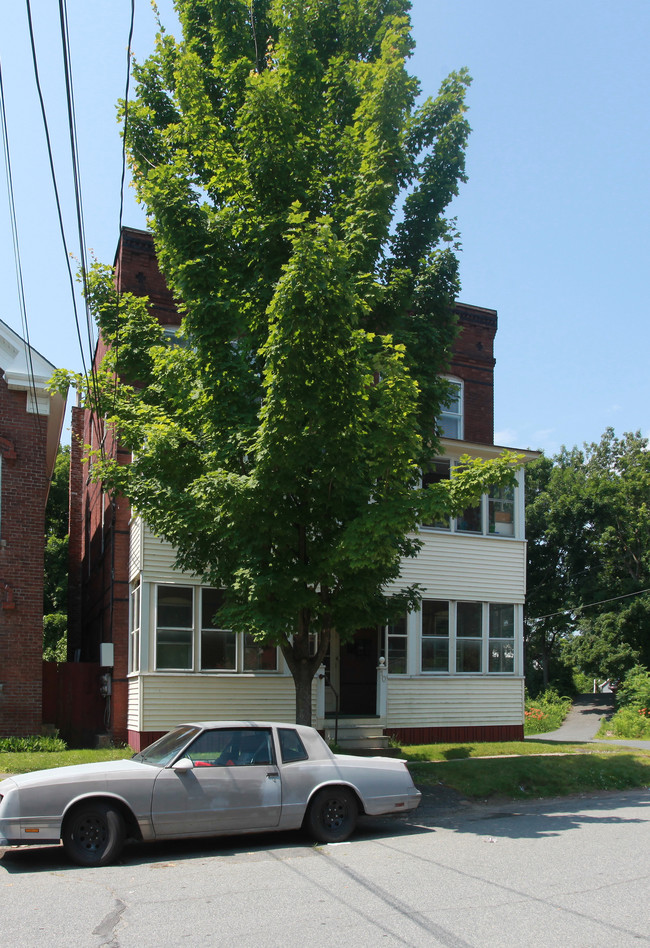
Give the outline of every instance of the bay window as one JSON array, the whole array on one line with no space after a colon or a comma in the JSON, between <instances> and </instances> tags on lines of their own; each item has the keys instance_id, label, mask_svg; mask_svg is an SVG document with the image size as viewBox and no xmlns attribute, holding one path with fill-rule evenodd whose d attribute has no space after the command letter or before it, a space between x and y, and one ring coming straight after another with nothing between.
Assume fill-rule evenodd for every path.
<instances>
[{"instance_id":1,"label":"bay window","mask_svg":"<svg viewBox=\"0 0 650 948\"><path fill-rule=\"evenodd\" d=\"M224 603L224 590L205 587L160 584L155 587L155 671L193 671L195 667L194 650L197 654L196 669L205 673L278 672L278 648L257 643L250 634L238 633L225 627L219 616ZM129 671L139 671L135 656L138 652L140 631L139 623L140 605L139 587L132 593L131 620L130 659ZM144 584L143 591L152 587Z\"/></svg>"}]
</instances>

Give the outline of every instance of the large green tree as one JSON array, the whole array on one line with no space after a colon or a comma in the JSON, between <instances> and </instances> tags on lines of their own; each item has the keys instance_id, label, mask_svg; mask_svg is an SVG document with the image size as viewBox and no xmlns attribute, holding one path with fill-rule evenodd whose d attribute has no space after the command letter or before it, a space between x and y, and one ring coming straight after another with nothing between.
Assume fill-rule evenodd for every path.
<instances>
[{"instance_id":1,"label":"large green tree","mask_svg":"<svg viewBox=\"0 0 650 948\"><path fill-rule=\"evenodd\" d=\"M650 453L647 440L638 431L619 438L608 428L599 442L560 452L553 460L542 458L528 467L527 533L529 549L527 612L528 658L547 668L557 667L562 655L589 675L619 678L638 661L650 665L650 595L644 591L650 588Z\"/></svg>"},{"instance_id":2,"label":"large green tree","mask_svg":"<svg viewBox=\"0 0 650 948\"><path fill-rule=\"evenodd\" d=\"M512 461L471 465L450 484L418 490L420 471L437 450L435 419L449 391L442 374L457 330L452 306L458 287L454 227L444 214L464 175L466 72L449 75L436 98L420 100L418 84L405 67L412 48L408 0L176 0L183 40L159 32L154 55L135 69L138 90L129 110L127 142L137 196L147 207L162 270L181 307L183 326L178 345L168 346L142 300L114 294L100 266L89 278L90 300L110 349L105 365L105 412L115 421L121 441L136 453L128 469L99 461L96 472L127 494L155 531L175 544L179 565L228 590L220 622L280 646L296 682L296 715L303 723L311 718L311 681L327 650L332 629L343 638L418 604L416 587L387 598L384 588L398 577L401 558L418 552L416 524L468 506L492 482L505 483L512 477ZM109 382L112 371L123 381L115 391Z\"/></svg>"}]
</instances>

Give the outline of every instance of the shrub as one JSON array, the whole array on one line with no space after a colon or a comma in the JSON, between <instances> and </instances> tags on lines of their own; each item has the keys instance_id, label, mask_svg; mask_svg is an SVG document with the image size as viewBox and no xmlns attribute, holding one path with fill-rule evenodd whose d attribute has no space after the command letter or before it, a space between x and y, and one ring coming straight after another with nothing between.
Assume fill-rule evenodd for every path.
<instances>
[{"instance_id":1,"label":"shrub","mask_svg":"<svg viewBox=\"0 0 650 948\"><path fill-rule=\"evenodd\" d=\"M34 735L25 737L14 737L0 738L0 752L4 753L21 752L46 752L51 753L64 751L68 748L64 740L56 737Z\"/></svg>"},{"instance_id":2,"label":"shrub","mask_svg":"<svg viewBox=\"0 0 650 948\"><path fill-rule=\"evenodd\" d=\"M534 699L527 698L525 704L524 731L525 735L544 733L555 730L560 727L572 703L571 698L559 696L555 688L551 687Z\"/></svg>"},{"instance_id":3,"label":"shrub","mask_svg":"<svg viewBox=\"0 0 650 948\"><path fill-rule=\"evenodd\" d=\"M617 692L616 697L618 708L631 707L636 709L643 708L650 708L650 671L643 666L638 665L628 671Z\"/></svg>"},{"instance_id":4,"label":"shrub","mask_svg":"<svg viewBox=\"0 0 650 948\"><path fill-rule=\"evenodd\" d=\"M626 739L635 739L650 740L650 708L635 708L627 706L620 709L607 724L607 730L616 737Z\"/></svg>"}]
</instances>

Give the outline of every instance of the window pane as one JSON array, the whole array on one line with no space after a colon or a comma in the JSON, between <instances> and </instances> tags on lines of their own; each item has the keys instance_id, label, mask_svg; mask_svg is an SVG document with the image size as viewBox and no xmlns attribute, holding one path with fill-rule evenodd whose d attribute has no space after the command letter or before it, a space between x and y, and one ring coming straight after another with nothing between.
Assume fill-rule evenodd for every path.
<instances>
[{"instance_id":1,"label":"window pane","mask_svg":"<svg viewBox=\"0 0 650 948\"><path fill-rule=\"evenodd\" d=\"M389 633L388 637L387 656L388 672L392 674L406 674L407 668L407 641L406 637L391 636Z\"/></svg>"},{"instance_id":2,"label":"window pane","mask_svg":"<svg viewBox=\"0 0 650 948\"><path fill-rule=\"evenodd\" d=\"M449 643L448 639L431 637L422 639L422 671L432 671L445 672L449 670Z\"/></svg>"},{"instance_id":3,"label":"window pane","mask_svg":"<svg viewBox=\"0 0 650 948\"><path fill-rule=\"evenodd\" d=\"M457 637L480 637L482 633L482 624L481 620L482 612L482 607L481 603L475 602L459 602L457 605Z\"/></svg>"},{"instance_id":4,"label":"window pane","mask_svg":"<svg viewBox=\"0 0 650 948\"><path fill-rule=\"evenodd\" d=\"M213 670L217 669L236 670L236 640L235 633L227 630L203 629L201 633L201 670Z\"/></svg>"},{"instance_id":5,"label":"window pane","mask_svg":"<svg viewBox=\"0 0 650 948\"><path fill-rule=\"evenodd\" d=\"M447 401L443 404L439 421L439 425L443 436L458 439L462 438L462 387L460 382L450 382L451 389Z\"/></svg>"},{"instance_id":6,"label":"window pane","mask_svg":"<svg viewBox=\"0 0 650 948\"><path fill-rule=\"evenodd\" d=\"M192 630L157 629L156 669L190 669L192 665Z\"/></svg>"},{"instance_id":7,"label":"window pane","mask_svg":"<svg viewBox=\"0 0 650 948\"><path fill-rule=\"evenodd\" d=\"M449 603L445 601L423 600L421 608L422 614L422 636L434 635L441 636L448 636L449 632Z\"/></svg>"},{"instance_id":8,"label":"window pane","mask_svg":"<svg viewBox=\"0 0 650 948\"><path fill-rule=\"evenodd\" d=\"M489 672L513 673L514 669L514 640L490 640L489 647Z\"/></svg>"},{"instance_id":9,"label":"window pane","mask_svg":"<svg viewBox=\"0 0 650 948\"><path fill-rule=\"evenodd\" d=\"M506 604L490 603L489 610L490 638L514 638L514 605L510 604Z\"/></svg>"},{"instance_id":10,"label":"window pane","mask_svg":"<svg viewBox=\"0 0 650 948\"><path fill-rule=\"evenodd\" d=\"M270 730L256 728L245 729L218 729L203 732L191 746L185 755L194 762L195 767L216 766L244 766L267 765L274 761Z\"/></svg>"},{"instance_id":11,"label":"window pane","mask_svg":"<svg viewBox=\"0 0 650 948\"><path fill-rule=\"evenodd\" d=\"M503 536L514 536L514 489L509 487L500 489L494 488L490 491L488 503L489 532L495 534Z\"/></svg>"},{"instance_id":12,"label":"window pane","mask_svg":"<svg viewBox=\"0 0 650 948\"><path fill-rule=\"evenodd\" d=\"M482 644L479 639L457 639L456 646L456 668L457 672L481 672L481 648Z\"/></svg>"},{"instance_id":13,"label":"window pane","mask_svg":"<svg viewBox=\"0 0 650 948\"><path fill-rule=\"evenodd\" d=\"M191 628L193 623L192 613L193 591L192 587L179 587L159 586L157 591L158 613L157 622L159 627L176 628L174 627Z\"/></svg>"},{"instance_id":14,"label":"window pane","mask_svg":"<svg viewBox=\"0 0 650 948\"><path fill-rule=\"evenodd\" d=\"M220 589L203 588L202 591L202 629L219 629L223 628L219 621L218 613L224 603L224 591Z\"/></svg>"},{"instance_id":15,"label":"window pane","mask_svg":"<svg viewBox=\"0 0 650 948\"><path fill-rule=\"evenodd\" d=\"M263 646L256 642L250 633L245 633L244 640L244 669L250 671L277 671L277 649L273 646Z\"/></svg>"},{"instance_id":16,"label":"window pane","mask_svg":"<svg viewBox=\"0 0 650 948\"><path fill-rule=\"evenodd\" d=\"M439 420L439 424L441 431L441 436L449 438L460 439L460 417L447 414L443 411Z\"/></svg>"},{"instance_id":17,"label":"window pane","mask_svg":"<svg viewBox=\"0 0 650 948\"><path fill-rule=\"evenodd\" d=\"M480 505L479 506L466 509L461 515L457 517L456 524L456 529L460 532L482 533L482 509Z\"/></svg>"},{"instance_id":18,"label":"window pane","mask_svg":"<svg viewBox=\"0 0 650 948\"><path fill-rule=\"evenodd\" d=\"M451 468L451 462L447 459L439 459L433 461L422 475L422 484L423 488L433 484L437 484L450 478ZM423 521L423 526L430 526L445 529L449 529L449 518L436 521Z\"/></svg>"},{"instance_id":19,"label":"window pane","mask_svg":"<svg viewBox=\"0 0 650 948\"><path fill-rule=\"evenodd\" d=\"M292 729L287 729L281 728L278 731L280 741L281 753L283 763L291 762L308 759L308 756L303 744L297 732Z\"/></svg>"}]
</instances>

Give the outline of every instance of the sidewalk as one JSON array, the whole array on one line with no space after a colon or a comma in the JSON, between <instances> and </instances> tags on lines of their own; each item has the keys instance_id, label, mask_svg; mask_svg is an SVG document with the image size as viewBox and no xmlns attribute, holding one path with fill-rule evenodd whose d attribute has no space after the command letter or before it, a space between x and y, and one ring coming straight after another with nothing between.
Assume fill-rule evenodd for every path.
<instances>
[{"instance_id":1,"label":"sidewalk","mask_svg":"<svg viewBox=\"0 0 650 948\"><path fill-rule=\"evenodd\" d=\"M571 743L588 742L614 744L650 750L650 741L636 740L610 740L596 741L595 736L600 727L601 719L614 713L615 709L614 695L606 693L602 694L586 694L578 696L575 700L564 722L558 730L529 736L525 739Z\"/></svg>"}]
</instances>

